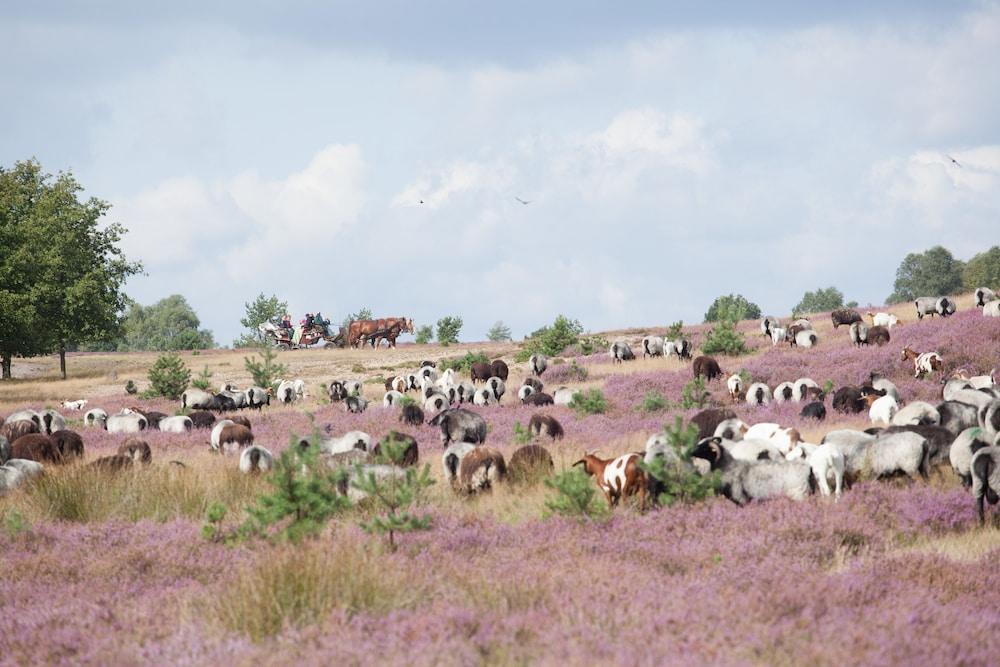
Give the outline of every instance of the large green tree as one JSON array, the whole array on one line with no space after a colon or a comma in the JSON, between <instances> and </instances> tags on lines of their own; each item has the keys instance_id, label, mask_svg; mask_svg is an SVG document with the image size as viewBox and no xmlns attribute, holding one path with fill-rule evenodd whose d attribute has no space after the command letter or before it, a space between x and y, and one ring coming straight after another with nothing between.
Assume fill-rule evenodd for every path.
<instances>
[{"instance_id":1,"label":"large green tree","mask_svg":"<svg viewBox=\"0 0 1000 667\"><path fill-rule=\"evenodd\" d=\"M842 292L835 287L832 286L827 288L817 288L816 292L807 291L800 302L793 308L793 313L799 314L814 313L832 310L840 308L844 305L844 300Z\"/></svg>"},{"instance_id":2,"label":"large green tree","mask_svg":"<svg viewBox=\"0 0 1000 667\"><path fill-rule=\"evenodd\" d=\"M245 303L245 315L239 322L249 331L233 342L233 348L261 345L264 343L264 337L258 329L259 325L270 320L277 319L287 312L287 302L281 301L274 294L267 298L262 292L251 302Z\"/></svg>"},{"instance_id":3,"label":"large green tree","mask_svg":"<svg viewBox=\"0 0 1000 667\"><path fill-rule=\"evenodd\" d=\"M761 312L758 305L749 301L741 294L730 294L716 298L705 315L705 322L713 322L724 320L737 321L747 319L757 319L761 317Z\"/></svg>"},{"instance_id":4,"label":"large green tree","mask_svg":"<svg viewBox=\"0 0 1000 667\"><path fill-rule=\"evenodd\" d=\"M125 339L118 349L132 351L170 351L213 348L215 344L211 331L200 329L200 320L182 295L172 295L152 305L144 307L137 303L131 303L124 322Z\"/></svg>"},{"instance_id":5,"label":"large green tree","mask_svg":"<svg viewBox=\"0 0 1000 667\"><path fill-rule=\"evenodd\" d=\"M907 301L923 296L939 296L953 294L961 290L963 263L953 257L950 251L941 246L935 246L922 253L910 253L903 260L897 270L893 293L886 299L889 304Z\"/></svg>"},{"instance_id":6,"label":"large green tree","mask_svg":"<svg viewBox=\"0 0 1000 667\"><path fill-rule=\"evenodd\" d=\"M964 266L962 278L964 287L969 290L973 290L979 287L987 287L995 290L1000 289L1000 246L994 246L989 249L974 256Z\"/></svg>"}]
</instances>

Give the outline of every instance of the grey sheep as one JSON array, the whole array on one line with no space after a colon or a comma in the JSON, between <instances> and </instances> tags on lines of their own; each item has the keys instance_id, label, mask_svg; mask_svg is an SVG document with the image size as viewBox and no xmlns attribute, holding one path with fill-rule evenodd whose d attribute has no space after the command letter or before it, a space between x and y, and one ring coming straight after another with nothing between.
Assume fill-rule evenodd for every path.
<instances>
[{"instance_id":1,"label":"grey sheep","mask_svg":"<svg viewBox=\"0 0 1000 667\"><path fill-rule=\"evenodd\" d=\"M959 477L966 488L970 487L972 482L971 463L974 454L978 449L997 444L995 439L992 443L980 427L974 427L965 430L957 436L951 445L948 458L953 470Z\"/></svg>"},{"instance_id":2,"label":"grey sheep","mask_svg":"<svg viewBox=\"0 0 1000 667\"><path fill-rule=\"evenodd\" d=\"M796 500L801 500L811 493L813 488L813 475L810 466L803 461L761 461L749 462L736 460L728 450L713 440L699 443L691 455L709 461L712 470L721 471L722 492L728 499L738 505L743 505L753 500L761 500L784 496Z\"/></svg>"},{"instance_id":3,"label":"grey sheep","mask_svg":"<svg viewBox=\"0 0 1000 667\"><path fill-rule=\"evenodd\" d=\"M951 432L953 437L957 437L965 429L979 426L979 419L978 410L973 406L957 401L945 401L937 405L937 410L940 416L940 426Z\"/></svg>"},{"instance_id":4,"label":"grey sheep","mask_svg":"<svg viewBox=\"0 0 1000 667\"><path fill-rule=\"evenodd\" d=\"M529 359L529 367L534 375L541 377L547 367L547 358L544 354L533 354Z\"/></svg>"},{"instance_id":5,"label":"grey sheep","mask_svg":"<svg viewBox=\"0 0 1000 667\"><path fill-rule=\"evenodd\" d=\"M864 473L875 478L882 478L901 473L913 479L919 474L923 479L927 479L930 463L929 459L930 455L927 438L917 433L909 432L901 432L878 437L866 450L864 461Z\"/></svg>"},{"instance_id":6,"label":"grey sheep","mask_svg":"<svg viewBox=\"0 0 1000 667\"><path fill-rule=\"evenodd\" d=\"M921 401L914 401L899 410L892 418L892 425L927 425L940 423L940 414L934 405Z\"/></svg>"},{"instance_id":7,"label":"grey sheep","mask_svg":"<svg viewBox=\"0 0 1000 667\"><path fill-rule=\"evenodd\" d=\"M446 447L453 442L469 442L479 444L486 442L487 432L487 426L485 420L478 414L469 410L461 408L450 408L442 411L430 420L427 424L440 427L442 444Z\"/></svg>"},{"instance_id":8,"label":"grey sheep","mask_svg":"<svg viewBox=\"0 0 1000 667\"><path fill-rule=\"evenodd\" d=\"M448 446L445 450L442 456L442 466L447 480L454 488L458 481L461 464L463 458L476 448L476 445L466 442L455 442Z\"/></svg>"},{"instance_id":9,"label":"grey sheep","mask_svg":"<svg viewBox=\"0 0 1000 667\"><path fill-rule=\"evenodd\" d=\"M971 462L972 482L972 493L976 503L978 517L981 525L985 523L984 506L984 499L995 506L1000 498L998 494L1000 490L1000 447L991 446L979 449L974 455Z\"/></svg>"}]
</instances>

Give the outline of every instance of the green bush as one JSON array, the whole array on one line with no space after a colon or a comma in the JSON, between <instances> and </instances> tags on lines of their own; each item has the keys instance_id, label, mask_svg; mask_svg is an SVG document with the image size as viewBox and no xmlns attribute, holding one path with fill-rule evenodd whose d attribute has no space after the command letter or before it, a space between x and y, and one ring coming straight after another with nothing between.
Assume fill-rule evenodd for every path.
<instances>
[{"instance_id":1,"label":"green bush","mask_svg":"<svg viewBox=\"0 0 1000 667\"><path fill-rule=\"evenodd\" d=\"M554 492L545 502L547 516L556 515L584 520L599 520L609 516L610 511L606 503L599 497L597 488L587 473L575 466L544 482Z\"/></svg>"},{"instance_id":2,"label":"green bush","mask_svg":"<svg viewBox=\"0 0 1000 667\"><path fill-rule=\"evenodd\" d=\"M425 326L418 327L415 336L415 344L426 344L430 343L434 336L433 328L429 325L423 325Z\"/></svg>"},{"instance_id":3,"label":"green bush","mask_svg":"<svg viewBox=\"0 0 1000 667\"><path fill-rule=\"evenodd\" d=\"M707 389L705 379L700 376L688 382L682 390L681 405L682 409L701 408L706 406L710 398L710 393Z\"/></svg>"},{"instance_id":4,"label":"green bush","mask_svg":"<svg viewBox=\"0 0 1000 667\"><path fill-rule=\"evenodd\" d=\"M683 425L683 420L678 416L673 427L665 426L664 431L668 443L677 455L679 463L668 462L666 457L656 457L650 464L640 463L640 468L649 476L658 482L659 493L650 500L656 505L670 506L677 502L688 504L698 502L716 494L720 486L720 479L717 471L705 476L700 475L691 464L691 453L698 444L698 428L693 424Z\"/></svg>"},{"instance_id":5,"label":"green bush","mask_svg":"<svg viewBox=\"0 0 1000 667\"><path fill-rule=\"evenodd\" d=\"M668 405L666 398L659 392L655 390L650 390L645 396L641 407L644 412L656 412L664 410Z\"/></svg>"},{"instance_id":6,"label":"green bush","mask_svg":"<svg viewBox=\"0 0 1000 667\"><path fill-rule=\"evenodd\" d=\"M601 335L588 335L590 336L580 337L579 341L579 345L581 353L586 356L606 351L610 345L609 341Z\"/></svg>"},{"instance_id":7,"label":"green bush","mask_svg":"<svg viewBox=\"0 0 1000 667\"><path fill-rule=\"evenodd\" d=\"M463 324L462 318L455 316L448 316L438 320L436 334L437 340L440 345L445 346L458 342L458 337Z\"/></svg>"},{"instance_id":8,"label":"green bush","mask_svg":"<svg viewBox=\"0 0 1000 667\"><path fill-rule=\"evenodd\" d=\"M516 359L520 361L526 361L531 355L539 352L548 356L557 356L567 348L578 343L583 328L578 320L571 320L563 315L558 315L552 325L534 331L525 342Z\"/></svg>"},{"instance_id":9,"label":"green bush","mask_svg":"<svg viewBox=\"0 0 1000 667\"><path fill-rule=\"evenodd\" d=\"M257 361L257 357L244 357L245 368L252 378L255 385L266 389L273 386L276 380L288 374L288 370L285 365L277 363L277 353L272 347L266 347L261 350L262 361Z\"/></svg>"},{"instance_id":10,"label":"green bush","mask_svg":"<svg viewBox=\"0 0 1000 667\"><path fill-rule=\"evenodd\" d=\"M731 356L737 356L747 353L744 335L736 329L735 321L730 320L719 320L706 336L701 346L703 354L721 354Z\"/></svg>"},{"instance_id":11,"label":"green bush","mask_svg":"<svg viewBox=\"0 0 1000 667\"><path fill-rule=\"evenodd\" d=\"M485 353L481 352L472 353L470 352L461 357L452 357L438 361L438 368L442 371L449 369L453 369L459 372L469 373L473 363L490 363L490 359Z\"/></svg>"},{"instance_id":12,"label":"green bush","mask_svg":"<svg viewBox=\"0 0 1000 667\"><path fill-rule=\"evenodd\" d=\"M531 432L519 422L516 422L513 430L513 439L516 444L524 445L529 443L532 439Z\"/></svg>"},{"instance_id":13,"label":"green bush","mask_svg":"<svg viewBox=\"0 0 1000 667\"><path fill-rule=\"evenodd\" d=\"M157 358L148 375L151 386L149 391L156 396L161 396L172 399L178 399L187 388L191 377L190 371L177 353L166 353Z\"/></svg>"},{"instance_id":14,"label":"green bush","mask_svg":"<svg viewBox=\"0 0 1000 667\"><path fill-rule=\"evenodd\" d=\"M714 322L724 320L730 320L737 321L747 319L758 319L762 316L758 305L749 301L743 296L739 294L730 294L716 298L711 305L704 318L705 322Z\"/></svg>"},{"instance_id":15,"label":"green bush","mask_svg":"<svg viewBox=\"0 0 1000 667\"><path fill-rule=\"evenodd\" d=\"M206 364L202 371L198 374L197 378L191 381L191 386L204 391L209 391L212 385L211 382L213 375L209 370L208 366Z\"/></svg>"},{"instance_id":16,"label":"green bush","mask_svg":"<svg viewBox=\"0 0 1000 667\"><path fill-rule=\"evenodd\" d=\"M683 321L679 320L671 324L664 338L667 340L673 341L681 337L683 332Z\"/></svg>"},{"instance_id":17,"label":"green bush","mask_svg":"<svg viewBox=\"0 0 1000 667\"><path fill-rule=\"evenodd\" d=\"M578 392L574 393L568 406L580 414L602 414L608 410L608 403L600 389L591 389L586 392Z\"/></svg>"}]
</instances>

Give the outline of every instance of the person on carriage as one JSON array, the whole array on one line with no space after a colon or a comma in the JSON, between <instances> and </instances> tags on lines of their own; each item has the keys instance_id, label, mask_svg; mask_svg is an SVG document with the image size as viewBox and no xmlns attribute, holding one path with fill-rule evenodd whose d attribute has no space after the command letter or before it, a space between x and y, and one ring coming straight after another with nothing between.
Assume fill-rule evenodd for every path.
<instances>
[{"instance_id":1,"label":"person on carriage","mask_svg":"<svg viewBox=\"0 0 1000 667\"><path fill-rule=\"evenodd\" d=\"M280 327L282 328L291 330L293 328L291 315L287 313L281 318Z\"/></svg>"},{"instance_id":2,"label":"person on carriage","mask_svg":"<svg viewBox=\"0 0 1000 667\"><path fill-rule=\"evenodd\" d=\"M308 330L312 328L314 323L314 317L312 313L307 313L306 316L304 326L305 329Z\"/></svg>"}]
</instances>

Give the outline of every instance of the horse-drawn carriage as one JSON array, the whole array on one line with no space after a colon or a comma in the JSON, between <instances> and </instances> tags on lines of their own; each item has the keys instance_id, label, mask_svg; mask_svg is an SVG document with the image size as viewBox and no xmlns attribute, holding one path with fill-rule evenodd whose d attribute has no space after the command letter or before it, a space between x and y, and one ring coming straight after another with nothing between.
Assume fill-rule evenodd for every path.
<instances>
[{"instance_id":1,"label":"horse-drawn carriage","mask_svg":"<svg viewBox=\"0 0 1000 667\"><path fill-rule=\"evenodd\" d=\"M347 332L342 326L335 335L331 334L331 330L328 324L313 324L310 328L301 327L294 329L283 327L277 323L269 321L261 324L258 328L262 334L273 346L283 350L319 348L345 347Z\"/></svg>"}]
</instances>

